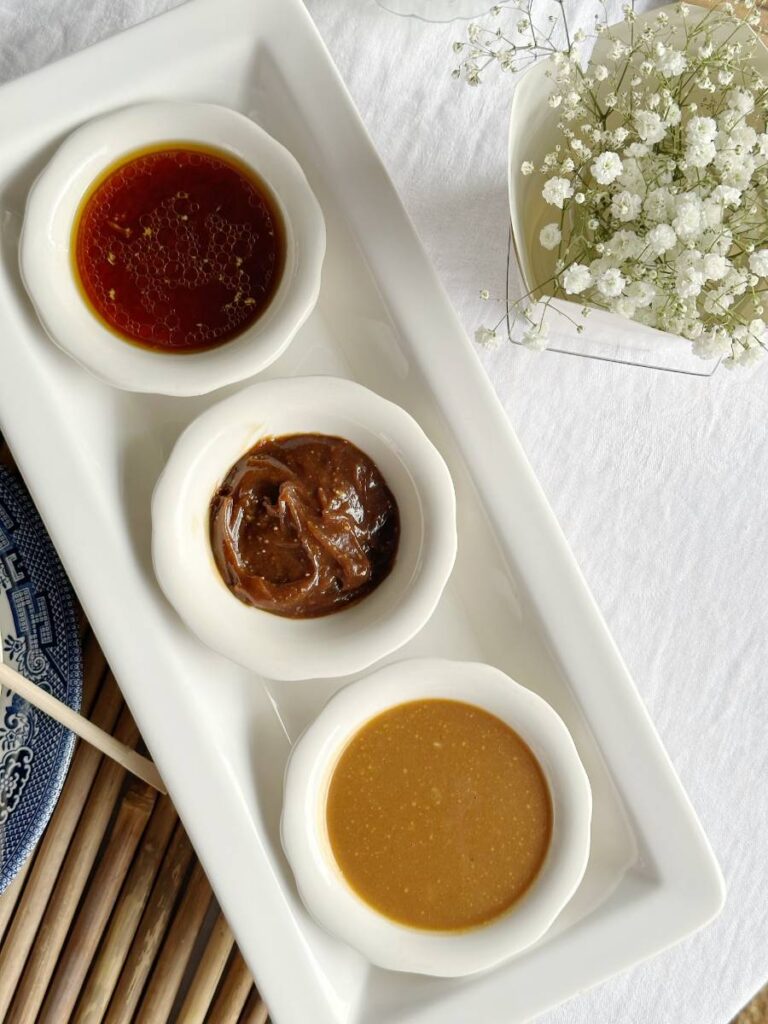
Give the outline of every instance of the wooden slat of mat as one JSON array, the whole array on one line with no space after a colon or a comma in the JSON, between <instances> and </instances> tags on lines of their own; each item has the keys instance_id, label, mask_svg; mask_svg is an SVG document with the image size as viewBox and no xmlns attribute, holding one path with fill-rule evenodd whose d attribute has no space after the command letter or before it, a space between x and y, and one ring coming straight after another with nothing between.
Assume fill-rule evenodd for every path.
<instances>
[{"instance_id":1,"label":"wooden slat of mat","mask_svg":"<svg viewBox=\"0 0 768 1024\"><path fill-rule=\"evenodd\" d=\"M38 1015L49 983L63 949L69 929L81 900L124 782L125 770L113 761L101 764L49 901L23 974L4 1024L38 1024ZM123 708L114 734L122 741L132 747L137 742L138 732L127 709Z\"/></svg>"},{"instance_id":2,"label":"wooden slat of mat","mask_svg":"<svg viewBox=\"0 0 768 1024\"><path fill-rule=\"evenodd\" d=\"M152 1024L173 1024L181 1020L211 1024L265 1024L267 1013L224 918L218 913L198 961L190 962L196 934L189 938L212 905L212 893L170 800L147 793L143 784L126 780L124 771L79 741L61 796L36 852L0 899L0 1022L11 1024L137 1024L141 1016ZM139 736L81 609L77 617L84 646L83 713L134 747ZM0 464L15 469L9 450L0 435ZM179 986L192 967L186 993ZM181 999L179 1013L172 1008Z\"/></svg>"},{"instance_id":3,"label":"wooden slat of mat","mask_svg":"<svg viewBox=\"0 0 768 1024\"><path fill-rule=\"evenodd\" d=\"M224 917L219 913L209 937L203 954L178 1015L178 1024L204 1024L215 993L234 945L234 938Z\"/></svg>"},{"instance_id":4,"label":"wooden slat of mat","mask_svg":"<svg viewBox=\"0 0 768 1024\"><path fill-rule=\"evenodd\" d=\"M191 844L182 826L178 823L151 894L107 1012L104 1024L129 1024L133 1019L147 980L151 972L175 909L179 893L187 875L194 856Z\"/></svg>"},{"instance_id":5,"label":"wooden slat of mat","mask_svg":"<svg viewBox=\"0 0 768 1024\"><path fill-rule=\"evenodd\" d=\"M129 871L134 855L148 822L158 794L147 784L135 779L131 783L119 806L109 840L79 909L72 929L58 962L39 1017L40 1024L54 1024L70 1020L81 989L118 896Z\"/></svg>"},{"instance_id":6,"label":"wooden slat of mat","mask_svg":"<svg viewBox=\"0 0 768 1024\"><path fill-rule=\"evenodd\" d=\"M102 1021L124 965L177 820L175 811L169 797L161 797L157 802L140 848L112 916L107 934L91 971L86 988L80 1000L73 1024L98 1024Z\"/></svg>"},{"instance_id":7,"label":"wooden slat of mat","mask_svg":"<svg viewBox=\"0 0 768 1024\"><path fill-rule=\"evenodd\" d=\"M4 1020L17 986L69 848L72 835L79 822L102 756L90 746L78 745L61 795L34 859L22 897L5 940L0 948L0 1020ZM93 720L103 728L110 729L115 725L122 699L111 675L103 684L92 713Z\"/></svg>"},{"instance_id":8,"label":"wooden slat of mat","mask_svg":"<svg viewBox=\"0 0 768 1024\"><path fill-rule=\"evenodd\" d=\"M219 992L211 1009L210 1016L210 1024L237 1024L253 987L253 983L250 972L239 951L235 949L227 966Z\"/></svg>"},{"instance_id":9,"label":"wooden slat of mat","mask_svg":"<svg viewBox=\"0 0 768 1024\"><path fill-rule=\"evenodd\" d=\"M22 893L27 875L32 865L32 858L30 858L17 875L0 898L0 940L1 942L11 922L16 905Z\"/></svg>"},{"instance_id":10,"label":"wooden slat of mat","mask_svg":"<svg viewBox=\"0 0 768 1024\"><path fill-rule=\"evenodd\" d=\"M200 928L211 902L212 892L201 865L197 862L194 866L189 883L182 895L181 902L151 975L147 989L135 1020L135 1024L156 1024L169 1018Z\"/></svg>"},{"instance_id":11,"label":"wooden slat of mat","mask_svg":"<svg viewBox=\"0 0 768 1024\"><path fill-rule=\"evenodd\" d=\"M86 745L78 744L62 795L35 857L0 900L0 1017L4 1024L148 1024L183 1021L187 1024L263 1024L267 1015L223 916L217 916L198 963L189 964L198 930L213 895L169 800L162 797L154 811L120 816L133 786L149 793L142 783L128 783L128 796L124 771ZM111 729L120 714L116 734L135 747L139 737L111 676L94 641L87 637L83 708L103 727ZM192 966L186 995L178 989Z\"/></svg>"}]
</instances>

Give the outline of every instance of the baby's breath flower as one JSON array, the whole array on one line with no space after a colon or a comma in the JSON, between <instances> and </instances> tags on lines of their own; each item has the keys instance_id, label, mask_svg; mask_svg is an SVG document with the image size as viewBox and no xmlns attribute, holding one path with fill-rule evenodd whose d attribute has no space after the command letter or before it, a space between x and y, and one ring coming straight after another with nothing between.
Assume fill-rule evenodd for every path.
<instances>
[{"instance_id":1,"label":"baby's breath flower","mask_svg":"<svg viewBox=\"0 0 768 1024\"><path fill-rule=\"evenodd\" d=\"M682 194L676 204L676 214L672 222L672 226L679 237L684 241L692 241L699 237L704 225L702 203L695 194Z\"/></svg>"},{"instance_id":2,"label":"baby's breath flower","mask_svg":"<svg viewBox=\"0 0 768 1024\"><path fill-rule=\"evenodd\" d=\"M519 166L521 175L543 174L538 187L544 202L562 212L539 230L536 243L547 256L551 295L578 300L585 316L593 305L688 339L695 352L707 358L725 358L728 365L747 365L768 344L761 291L768 286L768 89L755 65L751 44L719 30L729 6L721 4L718 15L689 21L682 33L679 20L690 16L685 2L676 5L674 22L663 10L632 30L631 40L610 37L601 44L601 59L584 66L577 45L584 33L559 32L566 15L562 0L549 7L560 12L547 17L532 0L512 0L508 7L522 12L516 38L496 25L490 28L471 25L466 40L453 45L461 63L455 74L475 86L491 62L502 71L517 72L539 56L552 57L544 72L551 82L549 129L558 133L546 154L536 152ZM536 349L545 347L548 327L530 295L510 307L524 322L523 344ZM476 340L483 345L496 344L498 328L481 327ZM624 20L634 20L634 5L626 3ZM596 16L595 34L604 34L607 26ZM748 10L755 13L755 0L747 0ZM558 35L571 43L557 45ZM545 288L544 306L551 301Z\"/></svg>"},{"instance_id":3,"label":"baby's breath flower","mask_svg":"<svg viewBox=\"0 0 768 1024\"><path fill-rule=\"evenodd\" d=\"M561 229L557 223L550 223L541 229L539 236L539 240L541 244L545 249L550 250L557 248L561 240Z\"/></svg>"},{"instance_id":4,"label":"baby's breath flower","mask_svg":"<svg viewBox=\"0 0 768 1024\"><path fill-rule=\"evenodd\" d=\"M547 180L544 185L542 191L542 195L547 203L562 209L566 200L572 196L574 192L573 186L567 178L556 176Z\"/></svg>"},{"instance_id":5,"label":"baby's breath flower","mask_svg":"<svg viewBox=\"0 0 768 1024\"><path fill-rule=\"evenodd\" d=\"M691 142L701 142L705 143L713 141L717 133L717 122L711 117L696 116L690 118L687 123L685 131L687 139Z\"/></svg>"},{"instance_id":6,"label":"baby's breath flower","mask_svg":"<svg viewBox=\"0 0 768 1024\"><path fill-rule=\"evenodd\" d=\"M753 273L762 277L768 276L768 249L763 248L754 252L749 256L748 263L750 269Z\"/></svg>"},{"instance_id":7,"label":"baby's breath flower","mask_svg":"<svg viewBox=\"0 0 768 1024\"><path fill-rule=\"evenodd\" d=\"M597 279L597 290L603 296L609 298L620 295L626 283L626 279L617 268L610 268L603 271Z\"/></svg>"},{"instance_id":8,"label":"baby's breath flower","mask_svg":"<svg viewBox=\"0 0 768 1024\"><path fill-rule=\"evenodd\" d=\"M754 108L754 98L751 92L740 87L733 87L725 96L727 106L741 114L749 114Z\"/></svg>"},{"instance_id":9,"label":"baby's breath flower","mask_svg":"<svg viewBox=\"0 0 768 1024\"><path fill-rule=\"evenodd\" d=\"M484 347L494 347L498 342L498 337L495 329L483 326L478 328L475 332L475 339L477 343Z\"/></svg>"},{"instance_id":10,"label":"baby's breath flower","mask_svg":"<svg viewBox=\"0 0 768 1024\"><path fill-rule=\"evenodd\" d=\"M703 274L707 280L716 281L722 280L728 272L729 268L729 263L725 256L714 253L709 253L703 257L702 264Z\"/></svg>"},{"instance_id":11,"label":"baby's breath flower","mask_svg":"<svg viewBox=\"0 0 768 1024\"><path fill-rule=\"evenodd\" d=\"M522 337L522 342L526 347L535 351L540 351L546 347L549 330L549 325L542 320L539 323L529 326L525 331Z\"/></svg>"},{"instance_id":12,"label":"baby's breath flower","mask_svg":"<svg viewBox=\"0 0 768 1024\"><path fill-rule=\"evenodd\" d=\"M623 166L621 159L616 152L606 151L599 156L591 166L591 171L597 182L606 185L612 182L622 174Z\"/></svg>"},{"instance_id":13,"label":"baby's breath flower","mask_svg":"<svg viewBox=\"0 0 768 1024\"><path fill-rule=\"evenodd\" d=\"M677 242L677 236L675 231L669 224L658 224L647 234L647 242L652 252L657 255L661 255L673 249Z\"/></svg>"},{"instance_id":14,"label":"baby's breath flower","mask_svg":"<svg viewBox=\"0 0 768 1024\"><path fill-rule=\"evenodd\" d=\"M593 283L591 273L589 268L579 263L573 263L562 273L562 282L565 292L569 294L579 294L586 290Z\"/></svg>"},{"instance_id":15,"label":"baby's breath flower","mask_svg":"<svg viewBox=\"0 0 768 1024\"><path fill-rule=\"evenodd\" d=\"M610 208L612 216L619 221L626 222L634 220L639 214L642 207L642 200L641 196L625 190L613 195Z\"/></svg>"},{"instance_id":16,"label":"baby's breath flower","mask_svg":"<svg viewBox=\"0 0 768 1024\"><path fill-rule=\"evenodd\" d=\"M655 64L658 71L663 75L667 77L676 77L682 74L687 65L687 60L684 54L680 51L673 48L667 48L661 43L657 43Z\"/></svg>"},{"instance_id":17,"label":"baby's breath flower","mask_svg":"<svg viewBox=\"0 0 768 1024\"><path fill-rule=\"evenodd\" d=\"M716 156L716 148L714 142L698 142L689 143L685 150L685 156L686 166L698 168L703 168L712 163Z\"/></svg>"},{"instance_id":18,"label":"baby's breath flower","mask_svg":"<svg viewBox=\"0 0 768 1024\"><path fill-rule=\"evenodd\" d=\"M611 302L611 310L617 314L630 320L635 314L637 306L628 296L622 295Z\"/></svg>"},{"instance_id":19,"label":"baby's breath flower","mask_svg":"<svg viewBox=\"0 0 768 1024\"><path fill-rule=\"evenodd\" d=\"M627 287L626 291L628 296L633 302L636 308L643 308L650 305L656 295L656 288L652 285L643 281L634 281Z\"/></svg>"},{"instance_id":20,"label":"baby's breath flower","mask_svg":"<svg viewBox=\"0 0 768 1024\"><path fill-rule=\"evenodd\" d=\"M666 127L661 117L657 112L649 110L640 110L635 112L633 119L635 126L637 132L642 141L650 145L660 142L664 137L666 133Z\"/></svg>"}]
</instances>

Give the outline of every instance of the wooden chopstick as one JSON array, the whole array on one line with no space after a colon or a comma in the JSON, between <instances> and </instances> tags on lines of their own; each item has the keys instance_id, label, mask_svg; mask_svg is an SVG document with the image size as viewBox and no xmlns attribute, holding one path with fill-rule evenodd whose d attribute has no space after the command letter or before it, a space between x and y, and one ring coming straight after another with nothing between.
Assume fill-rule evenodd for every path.
<instances>
[{"instance_id":1,"label":"wooden chopstick","mask_svg":"<svg viewBox=\"0 0 768 1024\"><path fill-rule=\"evenodd\" d=\"M34 706L56 720L116 762L163 794L167 792L156 768L152 762L99 728L86 718L74 711L67 705L42 689L6 664L0 663L0 682L18 694Z\"/></svg>"},{"instance_id":2,"label":"wooden chopstick","mask_svg":"<svg viewBox=\"0 0 768 1024\"><path fill-rule=\"evenodd\" d=\"M72 1024L101 1024L123 967L177 820L176 812L169 798L161 797L156 804L139 849L111 917L108 930L79 1001Z\"/></svg>"},{"instance_id":3,"label":"wooden chopstick","mask_svg":"<svg viewBox=\"0 0 768 1024\"><path fill-rule=\"evenodd\" d=\"M65 785L34 860L29 877L29 884L25 888L10 929L0 951L0 1020L4 1021L14 993L61 869L102 758L95 748L82 744L76 750ZM112 676L107 675L97 698L93 712L94 721L102 728L111 729L117 719L122 699Z\"/></svg>"},{"instance_id":4,"label":"wooden chopstick","mask_svg":"<svg viewBox=\"0 0 768 1024\"><path fill-rule=\"evenodd\" d=\"M160 1021L166 1021L172 1008L193 947L212 897L210 886L200 863L196 862L181 904L166 937L158 960L151 975L148 987L135 1020L135 1024L156 1024Z\"/></svg>"},{"instance_id":5,"label":"wooden chopstick","mask_svg":"<svg viewBox=\"0 0 768 1024\"><path fill-rule=\"evenodd\" d=\"M8 1013L2 1024L40 1024L38 1013L111 817L115 803L125 778L125 771L119 764L109 761L101 764L46 909ZM120 741L129 745L138 742L138 731L128 710L124 706L117 724L116 735Z\"/></svg>"},{"instance_id":6,"label":"wooden chopstick","mask_svg":"<svg viewBox=\"0 0 768 1024\"><path fill-rule=\"evenodd\" d=\"M238 1024L244 1005L253 987L253 981L251 973L238 949L234 949L232 956L219 991L210 1013L210 1021L214 1024Z\"/></svg>"},{"instance_id":7,"label":"wooden chopstick","mask_svg":"<svg viewBox=\"0 0 768 1024\"><path fill-rule=\"evenodd\" d=\"M70 1020L87 973L150 816L156 799L156 792L145 783L134 780L122 800L103 855L99 862L58 963L43 1005L40 1020L52 1024Z\"/></svg>"},{"instance_id":8,"label":"wooden chopstick","mask_svg":"<svg viewBox=\"0 0 768 1024\"><path fill-rule=\"evenodd\" d=\"M130 1024L134 1019L135 1011L163 940L176 903L178 894L185 880L193 858L193 850L182 824L178 822L144 913L108 1009L104 1024Z\"/></svg>"},{"instance_id":9,"label":"wooden chopstick","mask_svg":"<svg viewBox=\"0 0 768 1024\"><path fill-rule=\"evenodd\" d=\"M206 947L186 995L177 1019L177 1024L204 1024L210 1006L227 962L234 946L234 937L223 915L219 913L207 942Z\"/></svg>"}]
</instances>

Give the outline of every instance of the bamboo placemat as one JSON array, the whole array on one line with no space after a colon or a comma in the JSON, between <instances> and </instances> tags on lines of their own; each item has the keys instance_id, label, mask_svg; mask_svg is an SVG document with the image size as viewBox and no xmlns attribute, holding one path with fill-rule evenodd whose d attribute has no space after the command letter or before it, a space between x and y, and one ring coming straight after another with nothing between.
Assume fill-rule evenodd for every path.
<instances>
[{"instance_id":1,"label":"bamboo placemat","mask_svg":"<svg viewBox=\"0 0 768 1024\"><path fill-rule=\"evenodd\" d=\"M171 802L84 743L78 742L61 796L35 853L0 900L0 1020L5 1024L223 1024L265 1024L268 1014ZM81 617L84 663L82 712L130 746L140 746L140 736L94 636ZM10 458L0 439L0 460L10 465Z\"/></svg>"},{"instance_id":2,"label":"bamboo placemat","mask_svg":"<svg viewBox=\"0 0 768 1024\"><path fill-rule=\"evenodd\" d=\"M768 985L766 985L735 1018L732 1024L768 1024Z\"/></svg>"}]
</instances>

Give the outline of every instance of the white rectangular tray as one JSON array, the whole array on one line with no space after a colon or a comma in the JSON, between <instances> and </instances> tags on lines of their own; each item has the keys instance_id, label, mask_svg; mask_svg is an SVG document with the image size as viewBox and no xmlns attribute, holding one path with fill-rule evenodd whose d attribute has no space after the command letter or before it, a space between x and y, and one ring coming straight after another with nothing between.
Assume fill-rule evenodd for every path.
<instances>
[{"instance_id":1,"label":"white rectangular tray","mask_svg":"<svg viewBox=\"0 0 768 1024\"><path fill-rule=\"evenodd\" d=\"M459 1024L521 1021L672 943L709 920L722 904L722 885L712 854L595 605L500 406L441 288L325 49L299 0L194 0L181 8L0 89L0 423L277 1024ZM547 698L568 722L591 778L595 800L592 856L582 887L547 937L527 953L483 976L452 982L381 972L319 930L303 911L280 850L278 834L282 773L290 742L340 683L266 684L201 646L179 622L155 585L149 558L149 499L155 480L180 429L215 398L173 399L114 392L89 377L48 342L23 292L17 270L17 239L27 189L58 143L72 128L97 114L132 102L162 98L212 100L245 111L290 148L302 164L325 211L329 243L319 307L271 374L330 373L350 376L404 406L419 420L450 464L458 494L460 552L453 578L431 624L398 656L438 655L492 662Z\"/></svg>"}]
</instances>

